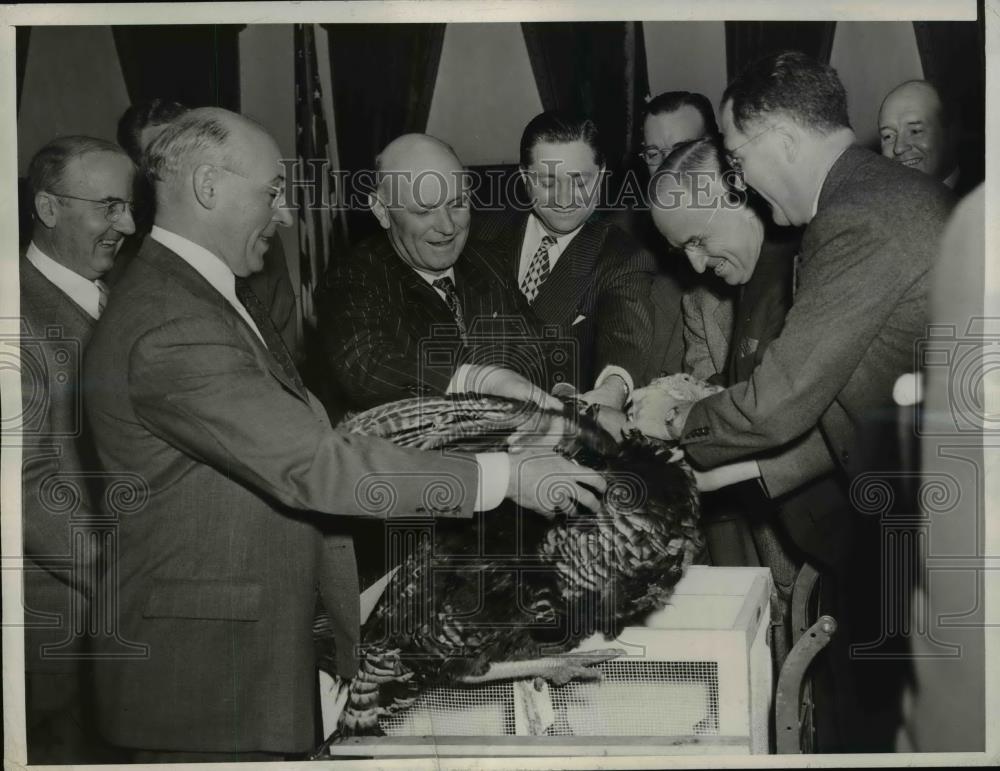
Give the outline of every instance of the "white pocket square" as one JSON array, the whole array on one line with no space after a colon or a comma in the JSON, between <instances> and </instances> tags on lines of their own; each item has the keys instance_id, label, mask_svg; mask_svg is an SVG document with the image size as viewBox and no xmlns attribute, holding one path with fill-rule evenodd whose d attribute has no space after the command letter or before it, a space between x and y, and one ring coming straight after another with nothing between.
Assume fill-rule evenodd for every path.
<instances>
[{"instance_id":1,"label":"white pocket square","mask_svg":"<svg viewBox=\"0 0 1000 771\"><path fill-rule=\"evenodd\" d=\"M570 326L574 326L583 321L586 319L586 315L578 315L574 320Z\"/></svg>"}]
</instances>

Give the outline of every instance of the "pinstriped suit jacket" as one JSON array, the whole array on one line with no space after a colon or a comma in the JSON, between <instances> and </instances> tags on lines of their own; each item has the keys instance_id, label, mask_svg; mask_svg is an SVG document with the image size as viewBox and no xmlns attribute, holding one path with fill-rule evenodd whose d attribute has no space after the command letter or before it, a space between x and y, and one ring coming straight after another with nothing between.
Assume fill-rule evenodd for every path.
<instances>
[{"instance_id":1,"label":"pinstriped suit jacket","mask_svg":"<svg viewBox=\"0 0 1000 771\"><path fill-rule=\"evenodd\" d=\"M564 369L552 365L555 343L544 339L542 326L522 296L498 267L498 259L487 255L492 247L469 240L454 266L455 284L469 333L467 344L462 345L452 313L440 295L396 254L388 238L381 233L360 243L349 257L332 263L316 296L320 328L326 353L327 377L336 386L330 398L344 410L358 410L417 395L443 393L460 362L490 362L510 367L547 389L566 375Z\"/></svg>"},{"instance_id":2,"label":"pinstriped suit jacket","mask_svg":"<svg viewBox=\"0 0 1000 771\"><path fill-rule=\"evenodd\" d=\"M588 220L563 253L532 304L532 308L543 322L559 325L568 339L576 342L577 360L574 382L582 390L589 390L604 367L611 364L623 367L631 374L636 386L645 385L653 337L653 307L649 289L657 267L654 257L620 228L596 214ZM505 271L516 286L519 259L529 213L509 210L497 213L475 213L473 219L473 232L498 246Z\"/></svg>"}]
</instances>

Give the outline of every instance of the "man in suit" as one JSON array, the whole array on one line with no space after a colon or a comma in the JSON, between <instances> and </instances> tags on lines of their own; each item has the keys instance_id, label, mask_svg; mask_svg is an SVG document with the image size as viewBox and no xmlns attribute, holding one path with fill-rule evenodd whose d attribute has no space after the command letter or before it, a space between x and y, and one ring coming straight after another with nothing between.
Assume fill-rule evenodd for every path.
<instances>
[{"instance_id":1,"label":"man in suit","mask_svg":"<svg viewBox=\"0 0 1000 771\"><path fill-rule=\"evenodd\" d=\"M95 666L98 719L110 741L136 750L136 761L275 759L304 753L316 744L316 662L311 630L318 602L326 608L335 631L337 672L347 678L356 672L354 653L359 633L359 593L352 541L336 532L337 516L384 517L406 513L458 518L494 508L505 496L539 512L575 499L590 509L598 504L584 482L603 488L597 478L549 452L490 454L464 458L403 450L383 441L333 432L321 404L304 387L265 308L242 279L259 269L276 229L292 222L283 202L283 157L273 139L254 122L222 109L202 107L173 122L147 148L144 160L155 183L157 210L154 228L114 293L85 357L86 409L102 465L141 475L147 486L144 505L119 521L119 557L108 577L118 594L120 637L148 647L148 657L100 660ZM562 501L542 502L552 484L543 473L570 484Z\"/></svg>"},{"instance_id":2,"label":"man in suit","mask_svg":"<svg viewBox=\"0 0 1000 771\"><path fill-rule=\"evenodd\" d=\"M947 109L936 87L928 81L912 80L903 83L891 90L884 99L879 111L878 119L881 153L885 157L928 174L954 190L962 180L958 160L959 129L954 111Z\"/></svg>"},{"instance_id":3,"label":"man in suit","mask_svg":"<svg viewBox=\"0 0 1000 771\"><path fill-rule=\"evenodd\" d=\"M643 383L647 373L652 332L651 281L656 268L653 257L617 226L595 215L605 168L596 125L589 118L547 111L533 118L523 131L520 147L520 171L531 205L531 212L508 211L483 216L477 228L480 235L500 247L503 267L544 323L559 325L576 343L575 386L585 391L588 400L620 409L635 385Z\"/></svg>"},{"instance_id":4,"label":"man in suit","mask_svg":"<svg viewBox=\"0 0 1000 771\"><path fill-rule=\"evenodd\" d=\"M361 242L348 257L333 261L317 294L320 327L328 361L326 373L333 386L330 401L333 409L361 410L390 401L428 394L474 390L485 373L482 364L505 365L546 390L567 375L553 366L558 340L547 340L530 307L490 255L490 246L467 240L470 218L466 172L450 147L434 137L412 133L393 140L375 160L380 182L370 198L370 206L384 232ZM489 378L511 377L510 373L493 370Z\"/></svg>"},{"instance_id":5,"label":"man in suit","mask_svg":"<svg viewBox=\"0 0 1000 771\"><path fill-rule=\"evenodd\" d=\"M303 355L303 344L299 333L298 308L289 273L288 263L281 237L272 239L264 256L264 268L248 277L248 281L255 294L263 300L273 321L297 364L301 362ZM158 98L131 105L120 117L117 129L117 141L129 154L136 166L140 166L142 154L151 141L172 121L186 113L189 108L170 100ZM136 233L126 240L115 267L108 276L108 282L113 286L136 254L153 223L155 202L150 182L140 175L136 185Z\"/></svg>"},{"instance_id":6,"label":"man in suit","mask_svg":"<svg viewBox=\"0 0 1000 771\"><path fill-rule=\"evenodd\" d=\"M734 481L761 476L755 456L804 440L817 425L823 443L811 443L822 462L791 470L789 482L800 485L834 470L846 492L851 481L867 471L890 473L894 470L865 457L863 437L888 414L896 414L891 394L897 377L914 369L914 345L924 336L927 317L927 283L937 244L953 200L948 190L930 177L854 146L855 136L848 123L845 91L833 69L799 53L784 53L759 60L729 86L723 97L720 121L730 164L767 202L777 225L805 225L795 279L796 295L782 330L747 379L701 401L659 406L667 437L679 438L688 456L702 467L726 466ZM880 749L885 740L874 733L880 722L891 736L893 687L882 687L858 703L873 711L854 710L855 724L842 749ZM879 581L878 565L859 561L851 570L859 585L851 597L873 596ZM868 672L861 666L856 677L858 686L881 682L882 668ZM865 637L874 630L858 625L854 632ZM845 521L862 520L845 510Z\"/></svg>"},{"instance_id":7,"label":"man in suit","mask_svg":"<svg viewBox=\"0 0 1000 771\"><path fill-rule=\"evenodd\" d=\"M20 265L22 331L23 473L22 482L24 553L26 708L28 759L31 764L106 762L114 758L102 747L91 719L85 639L76 630L86 627L90 589L88 574L97 559L87 540L72 539L73 524L87 524L95 504L84 475L96 471L97 463L80 406L80 365L91 331L107 300L107 288L101 280L113 264L123 239L135 230L130 207L134 167L122 149L107 141L81 136L67 136L48 143L32 158L28 173L33 209L32 237ZM69 488L78 507L67 512L60 499ZM36 615L48 613L58 620L54 627Z\"/></svg>"}]
</instances>

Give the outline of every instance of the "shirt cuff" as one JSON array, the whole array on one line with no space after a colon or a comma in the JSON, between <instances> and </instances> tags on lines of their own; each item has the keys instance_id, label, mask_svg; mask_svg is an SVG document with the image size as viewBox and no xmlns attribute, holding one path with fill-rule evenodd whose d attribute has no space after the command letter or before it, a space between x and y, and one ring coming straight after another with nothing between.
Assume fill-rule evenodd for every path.
<instances>
[{"instance_id":1,"label":"shirt cuff","mask_svg":"<svg viewBox=\"0 0 1000 771\"><path fill-rule=\"evenodd\" d=\"M626 388L625 400L627 400L634 389L634 384L631 375L623 368L616 365L606 365L595 381L594 385L594 389L600 387L611 375L618 375L624 381Z\"/></svg>"},{"instance_id":2,"label":"shirt cuff","mask_svg":"<svg viewBox=\"0 0 1000 771\"><path fill-rule=\"evenodd\" d=\"M505 498L510 476L510 462L507 454L503 452L492 452L490 453L479 453L475 455L479 470L479 480L477 494L474 506L474 511L489 511L499 506Z\"/></svg>"},{"instance_id":3,"label":"shirt cuff","mask_svg":"<svg viewBox=\"0 0 1000 771\"><path fill-rule=\"evenodd\" d=\"M469 378L469 373L473 365L467 363L459 365L449 382L445 393L448 395L456 393L463 393L467 391L467 382Z\"/></svg>"}]
</instances>

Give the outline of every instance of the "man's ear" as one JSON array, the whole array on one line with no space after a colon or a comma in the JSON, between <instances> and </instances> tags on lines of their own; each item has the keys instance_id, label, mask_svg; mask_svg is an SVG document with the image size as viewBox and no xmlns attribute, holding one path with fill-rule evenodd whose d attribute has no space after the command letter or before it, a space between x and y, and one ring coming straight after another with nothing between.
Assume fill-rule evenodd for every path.
<instances>
[{"instance_id":1,"label":"man's ear","mask_svg":"<svg viewBox=\"0 0 1000 771\"><path fill-rule=\"evenodd\" d=\"M218 189L218 171L216 167L210 164L201 164L195 168L192 177L193 191L198 202L206 209L213 209L219 204Z\"/></svg>"},{"instance_id":2,"label":"man's ear","mask_svg":"<svg viewBox=\"0 0 1000 771\"><path fill-rule=\"evenodd\" d=\"M386 230L390 229L390 222L387 208L379 196L378 192L369 193L368 200L368 204L374 215L382 228Z\"/></svg>"},{"instance_id":3,"label":"man's ear","mask_svg":"<svg viewBox=\"0 0 1000 771\"><path fill-rule=\"evenodd\" d=\"M34 208L37 219L47 228L54 228L58 219L58 208L54 194L42 191L35 194L34 201Z\"/></svg>"},{"instance_id":4,"label":"man's ear","mask_svg":"<svg viewBox=\"0 0 1000 771\"><path fill-rule=\"evenodd\" d=\"M776 125L774 130L782 146L782 150L785 157L789 164L793 164L798 158L802 149L802 139L801 130L796 126L787 122L782 121Z\"/></svg>"}]
</instances>

